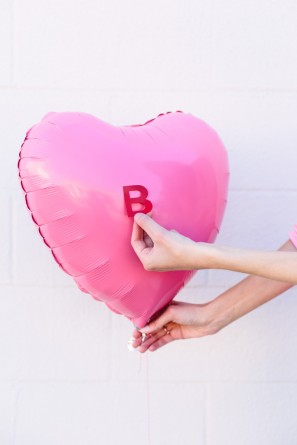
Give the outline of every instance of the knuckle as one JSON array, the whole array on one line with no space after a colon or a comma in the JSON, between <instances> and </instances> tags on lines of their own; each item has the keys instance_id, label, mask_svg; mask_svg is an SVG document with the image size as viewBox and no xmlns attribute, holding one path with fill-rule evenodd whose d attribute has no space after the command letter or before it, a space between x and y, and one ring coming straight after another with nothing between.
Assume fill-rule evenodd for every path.
<instances>
[{"instance_id":1,"label":"knuckle","mask_svg":"<svg viewBox=\"0 0 297 445\"><path fill-rule=\"evenodd\" d=\"M174 306L172 306L170 305L167 310L166 313L168 320L172 320L174 318L175 310Z\"/></svg>"},{"instance_id":2,"label":"knuckle","mask_svg":"<svg viewBox=\"0 0 297 445\"><path fill-rule=\"evenodd\" d=\"M161 230L157 232L154 237L154 242L161 244L165 242L166 241L166 237L163 231L162 232Z\"/></svg>"},{"instance_id":3,"label":"knuckle","mask_svg":"<svg viewBox=\"0 0 297 445\"><path fill-rule=\"evenodd\" d=\"M156 330L157 326L157 323L156 322L152 322L148 324L150 331L152 331Z\"/></svg>"},{"instance_id":4,"label":"knuckle","mask_svg":"<svg viewBox=\"0 0 297 445\"><path fill-rule=\"evenodd\" d=\"M153 266L149 263L144 263L144 268L146 271L150 271L154 270Z\"/></svg>"}]
</instances>

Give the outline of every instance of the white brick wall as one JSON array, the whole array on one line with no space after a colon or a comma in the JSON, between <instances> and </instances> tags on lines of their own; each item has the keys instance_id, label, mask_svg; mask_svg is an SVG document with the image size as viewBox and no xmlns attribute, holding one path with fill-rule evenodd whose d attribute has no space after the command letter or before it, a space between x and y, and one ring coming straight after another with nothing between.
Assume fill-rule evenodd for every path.
<instances>
[{"instance_id":1,"label":"white brick wall","mask_svg":"<svg viewBox=\"0 0 297 445\"><path fill-rule=\"evenodd\" d=\"M16 165L20 146L27 129L49 111L83 111L92 113L114 125L140 123L162 112L180 109L202 118L215 127L228 148L231 172L229 200L218 243L242 247L275 249L288 238L288 232L297 220L297 26L297 3L293 0L252 0L248 2L209 0L154 0L149 2L104 0L53 0L49 2L34 0L0 0L0 308L0 445L59 445L128 444L136 440L148 445L187 444L214 445L292 445L297 443L297 359L297 291L293 289L232 324L215 336L177 343L147 356L127 352L126 343L131 334L131 325L127 320L109 312L106 307L77 290L71 279L60 270L41 241L27 211L18 182ZM178 298L190 301L208 301L240 279L242 275L221 271L199 272Z\"/></svg>"}]
</instances>

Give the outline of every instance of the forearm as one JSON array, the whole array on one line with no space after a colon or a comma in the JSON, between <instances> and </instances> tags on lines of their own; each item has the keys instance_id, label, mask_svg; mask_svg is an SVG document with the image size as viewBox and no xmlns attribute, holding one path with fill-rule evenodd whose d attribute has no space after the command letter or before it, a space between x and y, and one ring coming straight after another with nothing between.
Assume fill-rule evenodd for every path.
<instances>
[{"instance_id":1,"label":"forearm","mask_svg":"<svg viewBox=\"0 0 297 445\"><path fill-rule=\"evenodd\" d=\"M255 275L274 280L288 282L286 283L297 284L297 250L291 241L287 241L278 251L262 251L239 249L213 245L202 245L197 244L196 249L196 263L194 266L201 266L201 250L205 252L203 262L206 269L222 269L245 273L251 275Z\"/></svg>"},{"instance_id":2,"label":"forearm","mask_svg":"<svg viewBox=\"0 0 297 445\"><path fill-rule=\"evenodd\" d=\"M263 304L271 300L284 292L294 285L291 283L285 282L258 276L248 276L237 284L220 295L215 299L209 303L210 307L211 321L215 330L218 330ZM296 249L290 241L289 241L282 246L281 246L278 253L295 251L296 255Z\"/></svg>"},{"instance_id":3,"label":"forearm","mask_svg":"<svg viewBox=\"0 0 297 445\"><path fill-rule=\"evenodd\" d=\"M260 306L281 294L293 286L292 284L268 279L256 276L249 276L240 282L220 295L215 299L209 303L211 310L210 309L211 318L210 322L214 329L214 331L217 331Z\"/></svg>"}]
</instances>

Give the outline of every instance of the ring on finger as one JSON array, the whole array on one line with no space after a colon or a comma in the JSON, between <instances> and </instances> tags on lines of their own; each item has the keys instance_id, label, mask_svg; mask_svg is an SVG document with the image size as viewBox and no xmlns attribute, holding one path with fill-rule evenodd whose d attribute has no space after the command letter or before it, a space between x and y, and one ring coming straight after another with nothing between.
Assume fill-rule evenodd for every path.
<instances>
[{"instance_id":1,"label":"ring on finger","mask_svg":"<svg viewBox=\"0 0 297 445\"><path fill-rule=\"evenodd\" d=\"M166 336L167 334L170 335L170 331L168 330L166 326L164 326L163 329L165 333Z\"/></svg>"}]
</instances>

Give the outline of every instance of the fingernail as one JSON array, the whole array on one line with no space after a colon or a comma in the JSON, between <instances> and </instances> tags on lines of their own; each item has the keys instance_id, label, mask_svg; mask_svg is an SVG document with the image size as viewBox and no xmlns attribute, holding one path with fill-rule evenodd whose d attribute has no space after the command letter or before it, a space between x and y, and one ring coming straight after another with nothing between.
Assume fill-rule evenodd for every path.
<instances>
[{"instance_id":1,"label":"fingernail","mask_svg":"<svg viewBox=\"0 0 297 445\"><path fill-rule=\"evenodd\" d=\"M136 339L133 337L130 339L129 340L127 346L128 350L132 352L133 351L136 349L133 347L133 345Z\"/></svg>"},{"instance_id":2,"label":"fingernail","mask_svg":"<svg viewBox=\"0 0 297 445\"><path fill-rule=\"evenodd\" d=\"M150 327L148 326L146 326L142 328L141 327L140 332L145 334L149 332L150 331Z\"/></svg>"}]
</instances>

